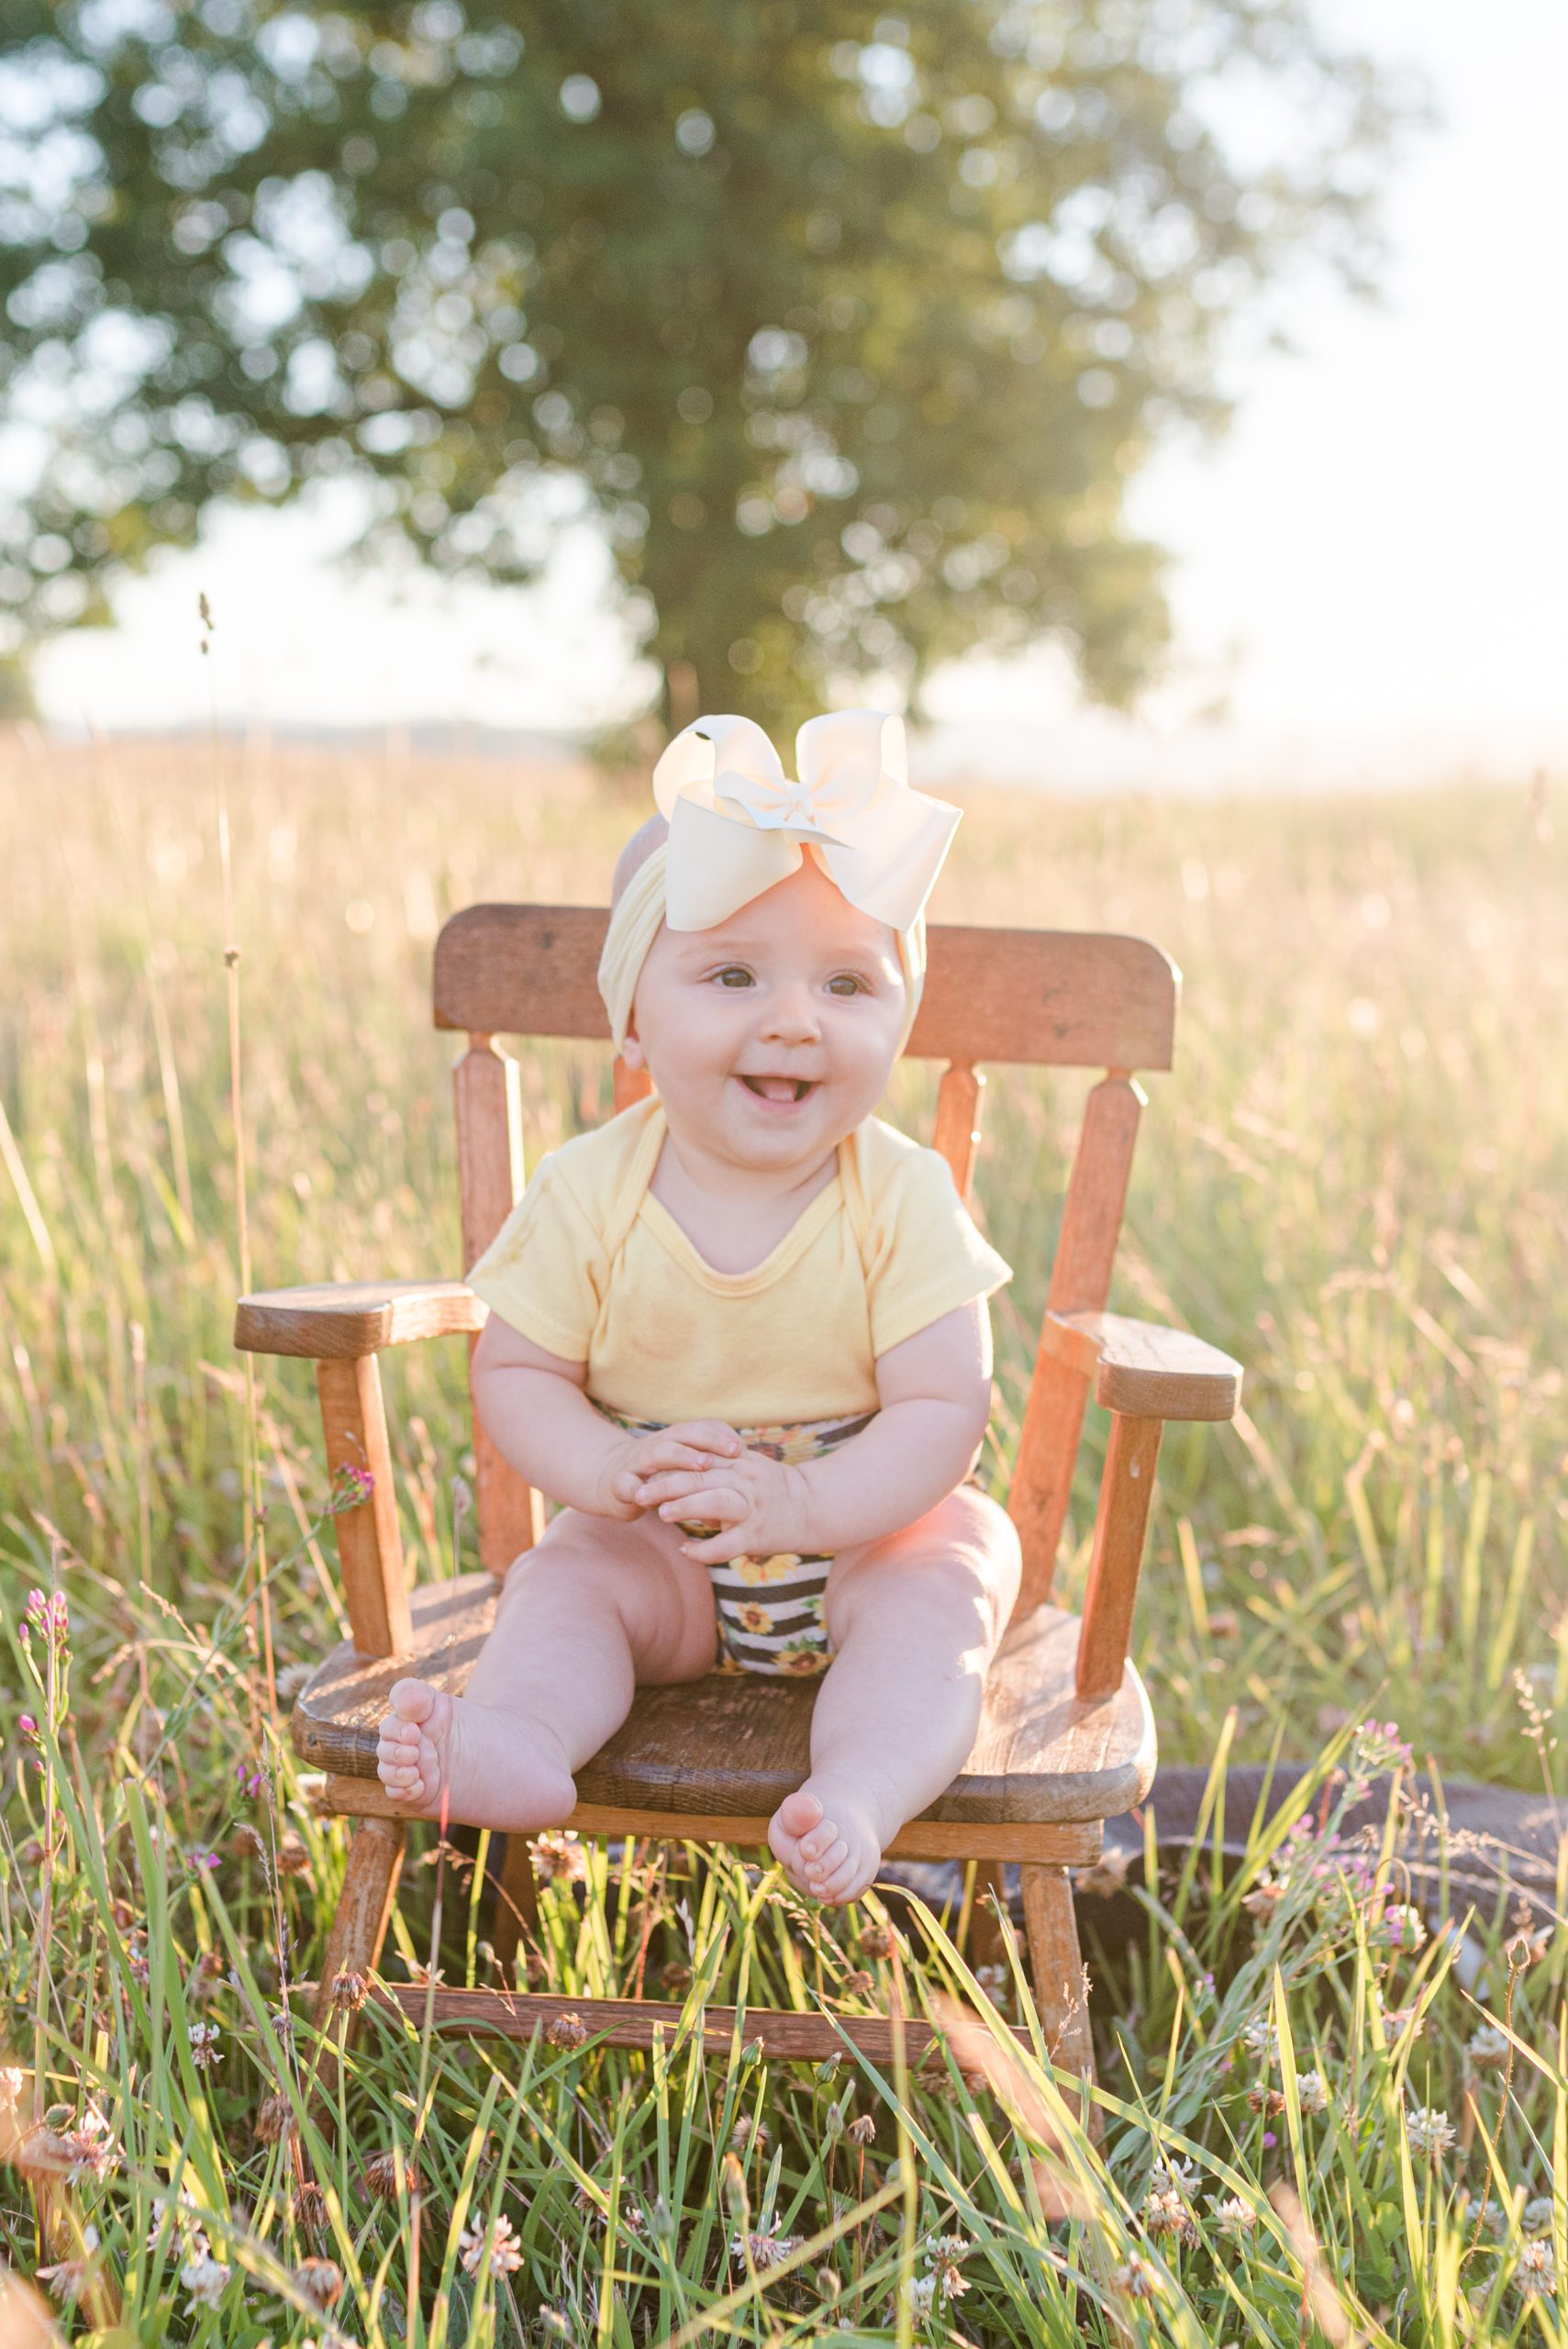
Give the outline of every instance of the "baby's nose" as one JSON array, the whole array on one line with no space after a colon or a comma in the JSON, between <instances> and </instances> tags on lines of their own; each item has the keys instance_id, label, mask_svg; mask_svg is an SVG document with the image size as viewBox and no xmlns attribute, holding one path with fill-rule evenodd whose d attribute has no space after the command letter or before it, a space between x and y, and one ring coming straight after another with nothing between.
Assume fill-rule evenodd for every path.
<instances>
[{"instance_id":1,"label":"baby's nose","mask_svg":"<svg viewBox=\"0 0 1568 2349\"><path fill-rule=\"evenodd\" d=\"M762 1025L762 1035L784 1040L812 1040L819 1033L819 1026L816 1004L810 987L803 982L784 984L770 990Z\"/></svg>"}]
</instances>

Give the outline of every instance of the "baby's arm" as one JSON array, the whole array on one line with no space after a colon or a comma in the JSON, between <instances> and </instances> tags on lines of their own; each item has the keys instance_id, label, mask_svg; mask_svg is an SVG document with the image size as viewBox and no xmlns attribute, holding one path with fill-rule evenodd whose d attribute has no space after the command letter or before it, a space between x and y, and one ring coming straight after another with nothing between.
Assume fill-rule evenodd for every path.
<instances>
[{"instance_id":1,"label":"baby's arm","mask_svg":"<svg viewBox=\"0 0 1568 2349\"><path fill-rule=\"evenodd\" d=\"M988 1420L991 1398L991 1338L987 1303L981 1297L950 1313L876 1359L880 1410L865 1431L817 1461L788 1467L751 1451L717 1467L707 1479L688 1472L664 1473L633 1487L638 1499L669 1520L716 1520L723 1530L711 1539L689 1541L682 1546L697 1561L714 1564L751 1552L790 1550L827 1555L909 1526L959 1486L973 1464Z\"/></svg>"},{"instance_id":2,"label":"baby's arm","mask_svg":"<svg viewBox=\"0 0 1568 2349\"><path fill-rule=\"evenodd\" d=\"M489 1435L508 1462L550 1498L590 1513L630 1520L642 1511L635 1489L651 1474L676 1469L712 1475L716 1461L728 1462L743 1449L732 1429L719 1421L687 1422L643 1438L617 1429L593 1408L584 1392L586 1364L573 1364L532 1343L492 1310L476 1348L473 1366L473 1390L476 1409Z\"/></svg>"},{"instance_id":3,"label":"baby's arm","mask_svg":"<svg viewBox=\"0 0 1568 2349\"><path fill-rule=\"evenodd\" d=\"M959 1308L877 1358L875 1367L880 1409L869 1427L857 1438L799 1470L808 1490L809 1548L828 1554L908 1526L958 1487L975 1463L991 1408L992 1346L987 1302L981 1297Z\"/></svg>"}]
</instances>

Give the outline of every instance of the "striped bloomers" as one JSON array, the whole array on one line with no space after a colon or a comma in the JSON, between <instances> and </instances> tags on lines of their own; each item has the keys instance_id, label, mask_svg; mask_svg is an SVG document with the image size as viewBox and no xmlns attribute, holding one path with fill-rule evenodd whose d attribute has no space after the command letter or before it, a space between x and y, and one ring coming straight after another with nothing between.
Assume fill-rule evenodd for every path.
<instances>
[{"instance_id":1,"label":"striped bloomers","mask_svg":"<svg viewBox=\"0 0 1568 2349\"><path fill-rule=\"evenodd\" d=\"M824 1597L831 1556L784 1552L763 1557L745 1556L707 1566L715 1595L720 1671L814 1676L825 1671L832 1657L824 1613ZM817 1459L866 1429L874 1412L844 1419L736 1428L745 1446L793 1465ZM668 1423L630 1418L600 1403L595 1407L612 1422L635 1434L657 1433ZM682 1522L681 1531L696 1539L713 1532L712 1525Z\"/></svg>"}]
</instances>

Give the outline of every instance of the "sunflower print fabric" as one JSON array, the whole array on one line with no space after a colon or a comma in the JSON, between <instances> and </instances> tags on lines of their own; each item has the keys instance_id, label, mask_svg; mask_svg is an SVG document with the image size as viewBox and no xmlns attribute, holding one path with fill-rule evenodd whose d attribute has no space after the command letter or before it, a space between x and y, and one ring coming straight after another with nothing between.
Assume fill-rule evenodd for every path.
<instances>
[{"instance_id":1,"label":"sunflower print fabric","mask_svg":"<svg viewBox=\"0 0 1568 2349\"><path fill-rule=\"evenodd\" d=\"M746 1671L783 1676L817 1676L833 1659L822 1607L831 1556L781 1552L765 1557L744 1556L707 1568L715 1593L719 1654L717 1669L728 1673ZM788 1464L801 1464L820 1457L863 1431L874 1413L850 1419L736 1429L744 1444ZM603 1417L637 1434L654 1432L667 1423L633 1418L595 1403ZM682 1525L688 1533L707 1532L711 1528Z\"/></svg>"}]
</instances>

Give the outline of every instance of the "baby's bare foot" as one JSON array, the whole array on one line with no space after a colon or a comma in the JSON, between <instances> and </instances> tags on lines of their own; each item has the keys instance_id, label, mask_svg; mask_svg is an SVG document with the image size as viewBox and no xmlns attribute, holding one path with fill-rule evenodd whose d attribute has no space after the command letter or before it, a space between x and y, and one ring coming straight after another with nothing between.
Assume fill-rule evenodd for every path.
<instances>
[{"instance_id":1,"label":"baby's bare foot","mask_svg":"<svg viewBox=\"0 0 1568 2349\"><path fill-rule=\"evenodd\" d=\"M881 1864L884 1829L879 1809L869 1796L836 1780L814 1776L781 1804L770 1824L769 1845L800 1891L828 1904L839 1906L859 1898L873 1884Z\"/></svg>"},{"instance_id":2,"label":"baby's bare foot","mask_svg":"<svg viewBox=\"0 0 1568 2349\"><path fill-rule=\"evenodd\" d=\"M575 1787L556 1738L528 1719L452 1696L417 1678L395 1683L379 1732L378 1776L384 1787L410 1815L524 1834L562 1822L575 1805Z\"/></svg>"}]
</instances>

